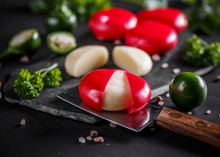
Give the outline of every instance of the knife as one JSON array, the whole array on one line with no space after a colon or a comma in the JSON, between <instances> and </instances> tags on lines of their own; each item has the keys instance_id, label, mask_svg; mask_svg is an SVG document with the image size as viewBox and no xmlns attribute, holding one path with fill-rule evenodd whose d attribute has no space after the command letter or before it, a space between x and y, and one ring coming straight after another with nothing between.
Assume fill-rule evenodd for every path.
<instances>
[{"instance_id":1,"label":"knife","mask_svg":"<svg viewBox=\"0 0 220 157\"><path fill-rule=\"evenodd\" d=\"M192 116L172 109L171 108L163 107L149 103L147 107L137 112L132 114L128 114L128 112L124 110L125 111L110 112L112 111L98 111L90 107L84 103L80 97L78 90L78 86L72 88L57 95L58 98L74 106L94 115L111 122L136 132L139 132L147 126L153 123L153 122L159 126L172 131L194 138L220 148L220 125L209 122ZM169 86L168 84L161 87L152 90L152 95L151 99L158 95L160 95L168 91ZM207 68L194 72L200 75L202 75L212 70L215 67L205 67Z\"/></svg>"}]
</instances>

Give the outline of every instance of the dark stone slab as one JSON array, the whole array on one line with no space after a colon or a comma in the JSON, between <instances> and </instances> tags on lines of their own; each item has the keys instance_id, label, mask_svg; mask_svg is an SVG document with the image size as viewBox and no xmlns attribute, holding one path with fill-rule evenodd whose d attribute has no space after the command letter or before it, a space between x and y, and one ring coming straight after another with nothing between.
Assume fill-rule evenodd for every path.
<instances>
[{"instance_id":1,"label":"dark stone slab","mask_svg":"<svg viewBox=\"0 0 220 157\"><path fill-rule=\"evenodd\" d=\"M68 118L85 122L90 123L95 123L100 119L58 99L56 95L69 89L79 84L81 78L73 78L67 75L64 68L64 64L65 56L52 59L48 61L42 61L32 65L25 67L31 72L38 70L44 67L47 67L58 61L59 67L62 71L63 80L60 86L53 88L46 88L41 92L40 96L34 99L23 99L18 97L15 93L13 89L13 85L16 78L20 70L20 68L13 71L9 80L4 86L4 99L11 103L18 103L22 105L27 106L34 109L54 115ZM160 61L154 63L152 71L147 75L143 77L149 84L152 90L154 89L158 89L155 95L160 95L168 91L168 86L170 81L176 74L173 73L173 68L180 68L181 72L188 71L195 71L201 68L196 67L192 67L185 64L181 58L183 50L184 45L186 41L192 35L186 32L179 35L178 45L175 48L165 55L163 55ZM113 63L111 54L114 46L113 42L101 42L95 39L95 38L84 24L75 34L77 38L77 42L79 46L90 44L94 44L103 45L107 47L109 51L109 60L107 64L104 68L117 68ZM164 69L160 68L163 63L169 63L169 68Z\"/></svg>"}]
</instances>

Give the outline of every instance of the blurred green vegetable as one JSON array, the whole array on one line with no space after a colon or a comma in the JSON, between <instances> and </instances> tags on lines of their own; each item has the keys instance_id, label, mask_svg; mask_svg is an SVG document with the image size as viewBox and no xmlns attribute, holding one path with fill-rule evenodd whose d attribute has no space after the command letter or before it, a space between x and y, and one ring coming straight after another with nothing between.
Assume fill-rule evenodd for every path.
<instances>
[{"instance_id":1,"label":"blurred green vegetable","mask_svg":"<svg viewBox=\"0 0 220 157\"><path fill-rule=\"evenodd\" d=\"M147 8L152 9L160 7L167 7L168 5L168 0L121 0L121 1L136 5L141 6L143 8Z\"/></svg>"},{"instance_id":2,"label":"blurred green vegetable","mask_svg":"<svg viewBox=\"0 0 220 157\"><path fill-rule=\"evenodd\" d=\"M42 91L42 90L45 85L54 86L58 86L61 84L59 83L62 79L60 75L61 75L61 71L57 68L58 64L56 63L54 64L48 68L45 68L35 72L34 73L32 76L27 69L21 69L21 70L17 78L14 83L14 90L16 94L22 97L27 98L34 98L39 96L39 92Z\"/></svg>"},{"instance_id":3,"label":"blurred green vegetable","mask_svg":"<svg viewBox=\"0 0 220 157\"><path fill-rule=\"evenodd\" d=\"M47 45L51 51L52 51L57 54L62 55L63 55L69 52L74 49L77 45L76 40L72 33L64 31L55 31L57 32L53 32L49 34L48 33L47 40Z\"/></svg>"},{"instance_id":4,"label":"blurred green vegetable","mask_svg":"<svg viewBox=\"0 0 220 157\"><path fill-rule=\"evenodd\" d=\"M99 10L102 9L110 8L112 5L111 6L111 1L109 0L69 0L69 5L72 10L76 13L77 17L78 19L79 17L79 20L83 21L87 21L91 16L92 15Z\"/></svg>"},{"instance_id":5,"label":"blurred green vegetable","mask_svg":"<svg viewBox=\"0 0 220 157\"><path fill-rule=\"evenodd\" d=\"M70 9L67 5L67 0L60 0L59 3L57 3L55 7L46 18L45 22L46 30L47 28L48 32L59 31L72 31L72 29L76 26L77 22L76 16L75 15Z\"/></svg>"},{"instance_id":6,"label":"blurred green vegetable","mask_svg":"<svg viewBox=\"0 0 220 157\"><path fill-rule=\"evenodd\" d=\"M185 2L186 2L192 6L193 8L189 11L186 13L188 18L189 24L189 29L193 32L199 34L211 35L212 33L220 31L220 2L217 0L204 0L200 1L192 0L181 0ZM197 6L199 5L198 2L202 3L200 7Z\"/></svg>"},{"instance_id":7,"label":"blurred green vegetable","mask_svg":"<svg viewBox=\"0 0 220 157\"><path fill-rule=\"evenodd\" d=\"M10 41L8 47L4 52L0 53L0 60L6 58L6 57L15 56L20 56L27 55L31 56L37 50L41 43L41 39L37 30L35 29L28 29L20 32L13 36Z\"/></svg>"},{"instance_id":8,"label":"blurred green vegetable","mask_svg":"<svg viewBox=\"0 0 220 157\"><path fill-rule=\"evenodd\" d=\"M205 41L203 40L199 37L195 35L193 35L193 37L188 39L188 41L185 47L183 56L184 60L193 65L198 66L216 65L220 65L220 43L217 43L219 42L209 44Z\"/></svg>"},{"instance_id":9,"label":"blurred green vegetable","mask_svg":"<svg viewBox=\"0 0 220 157\"><path fill-rule=\"evenodd\" d=\"M76 13L77 19L78 19L82 21L87 21L91 16L93 14L100 9L109 8L112 6L110 0L67 0L67 8L68 6L75 15ZM59 4L61 0L35 0L31 5L31 9L34 13L38 13L51 14L52 11L53 13L56 7L58 3Z\"/></svg>"},{"instance_id":10,"label":"blurred green vegetable","mask_svg":"<svg viewBox=\"0 0 220 157\"><path fill-rule=\"evenodd\" d=\"M171 80L169 88L170 97L174 104L181 109L186 111L189 110L190 110L199 106L204 102L207 96L207 86L205 82L202 77L191 72L184 72L177 75Z\"/></svg>"}]
</instances>

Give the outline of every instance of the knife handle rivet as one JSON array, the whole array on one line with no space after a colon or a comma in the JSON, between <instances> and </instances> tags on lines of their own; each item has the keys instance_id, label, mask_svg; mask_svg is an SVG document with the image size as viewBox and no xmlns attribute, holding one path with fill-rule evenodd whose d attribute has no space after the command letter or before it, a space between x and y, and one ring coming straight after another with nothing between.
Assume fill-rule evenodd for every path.
<instances>
[{"instance_id":1,"label":"knife handle rivet","mask_svg":"<svg viewBox=\"0 0 220 157\"><path fill-rule=\"evenodd\" d=\"M179 118L180 116L180 114L176 113L170 113L169 115L174 118Z\"/></svg>"},{"instance_id":2,"label":"knife handle rivet","mask_svg":"<svg viewBox=\"0 0 220 157\"><path fill-rule=\"evenodd\" d=\"M202 127L206 127L208 125L206 123L202 122L196 122L196 126Z\"/></svg>"}]
</instances>

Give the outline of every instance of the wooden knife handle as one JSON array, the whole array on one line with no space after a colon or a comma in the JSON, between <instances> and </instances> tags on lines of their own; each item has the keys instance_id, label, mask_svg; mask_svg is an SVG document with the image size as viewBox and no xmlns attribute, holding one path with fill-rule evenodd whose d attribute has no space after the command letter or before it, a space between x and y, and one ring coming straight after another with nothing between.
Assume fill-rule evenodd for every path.
<instances>
[{"instance_id":1,"label":"wooden knife handle","mask_svg":"<svg viewBox=\"0 0 220 157\"><path fill-rule=\"evenodd\" d=\"M167 129L184 135L189 136L207 143L216 147L220 148L220 125L203 120L175 110L165 107L164 107L160 113L157 118L157 124L162 127Z\"/></svg>"}]
</instances>

